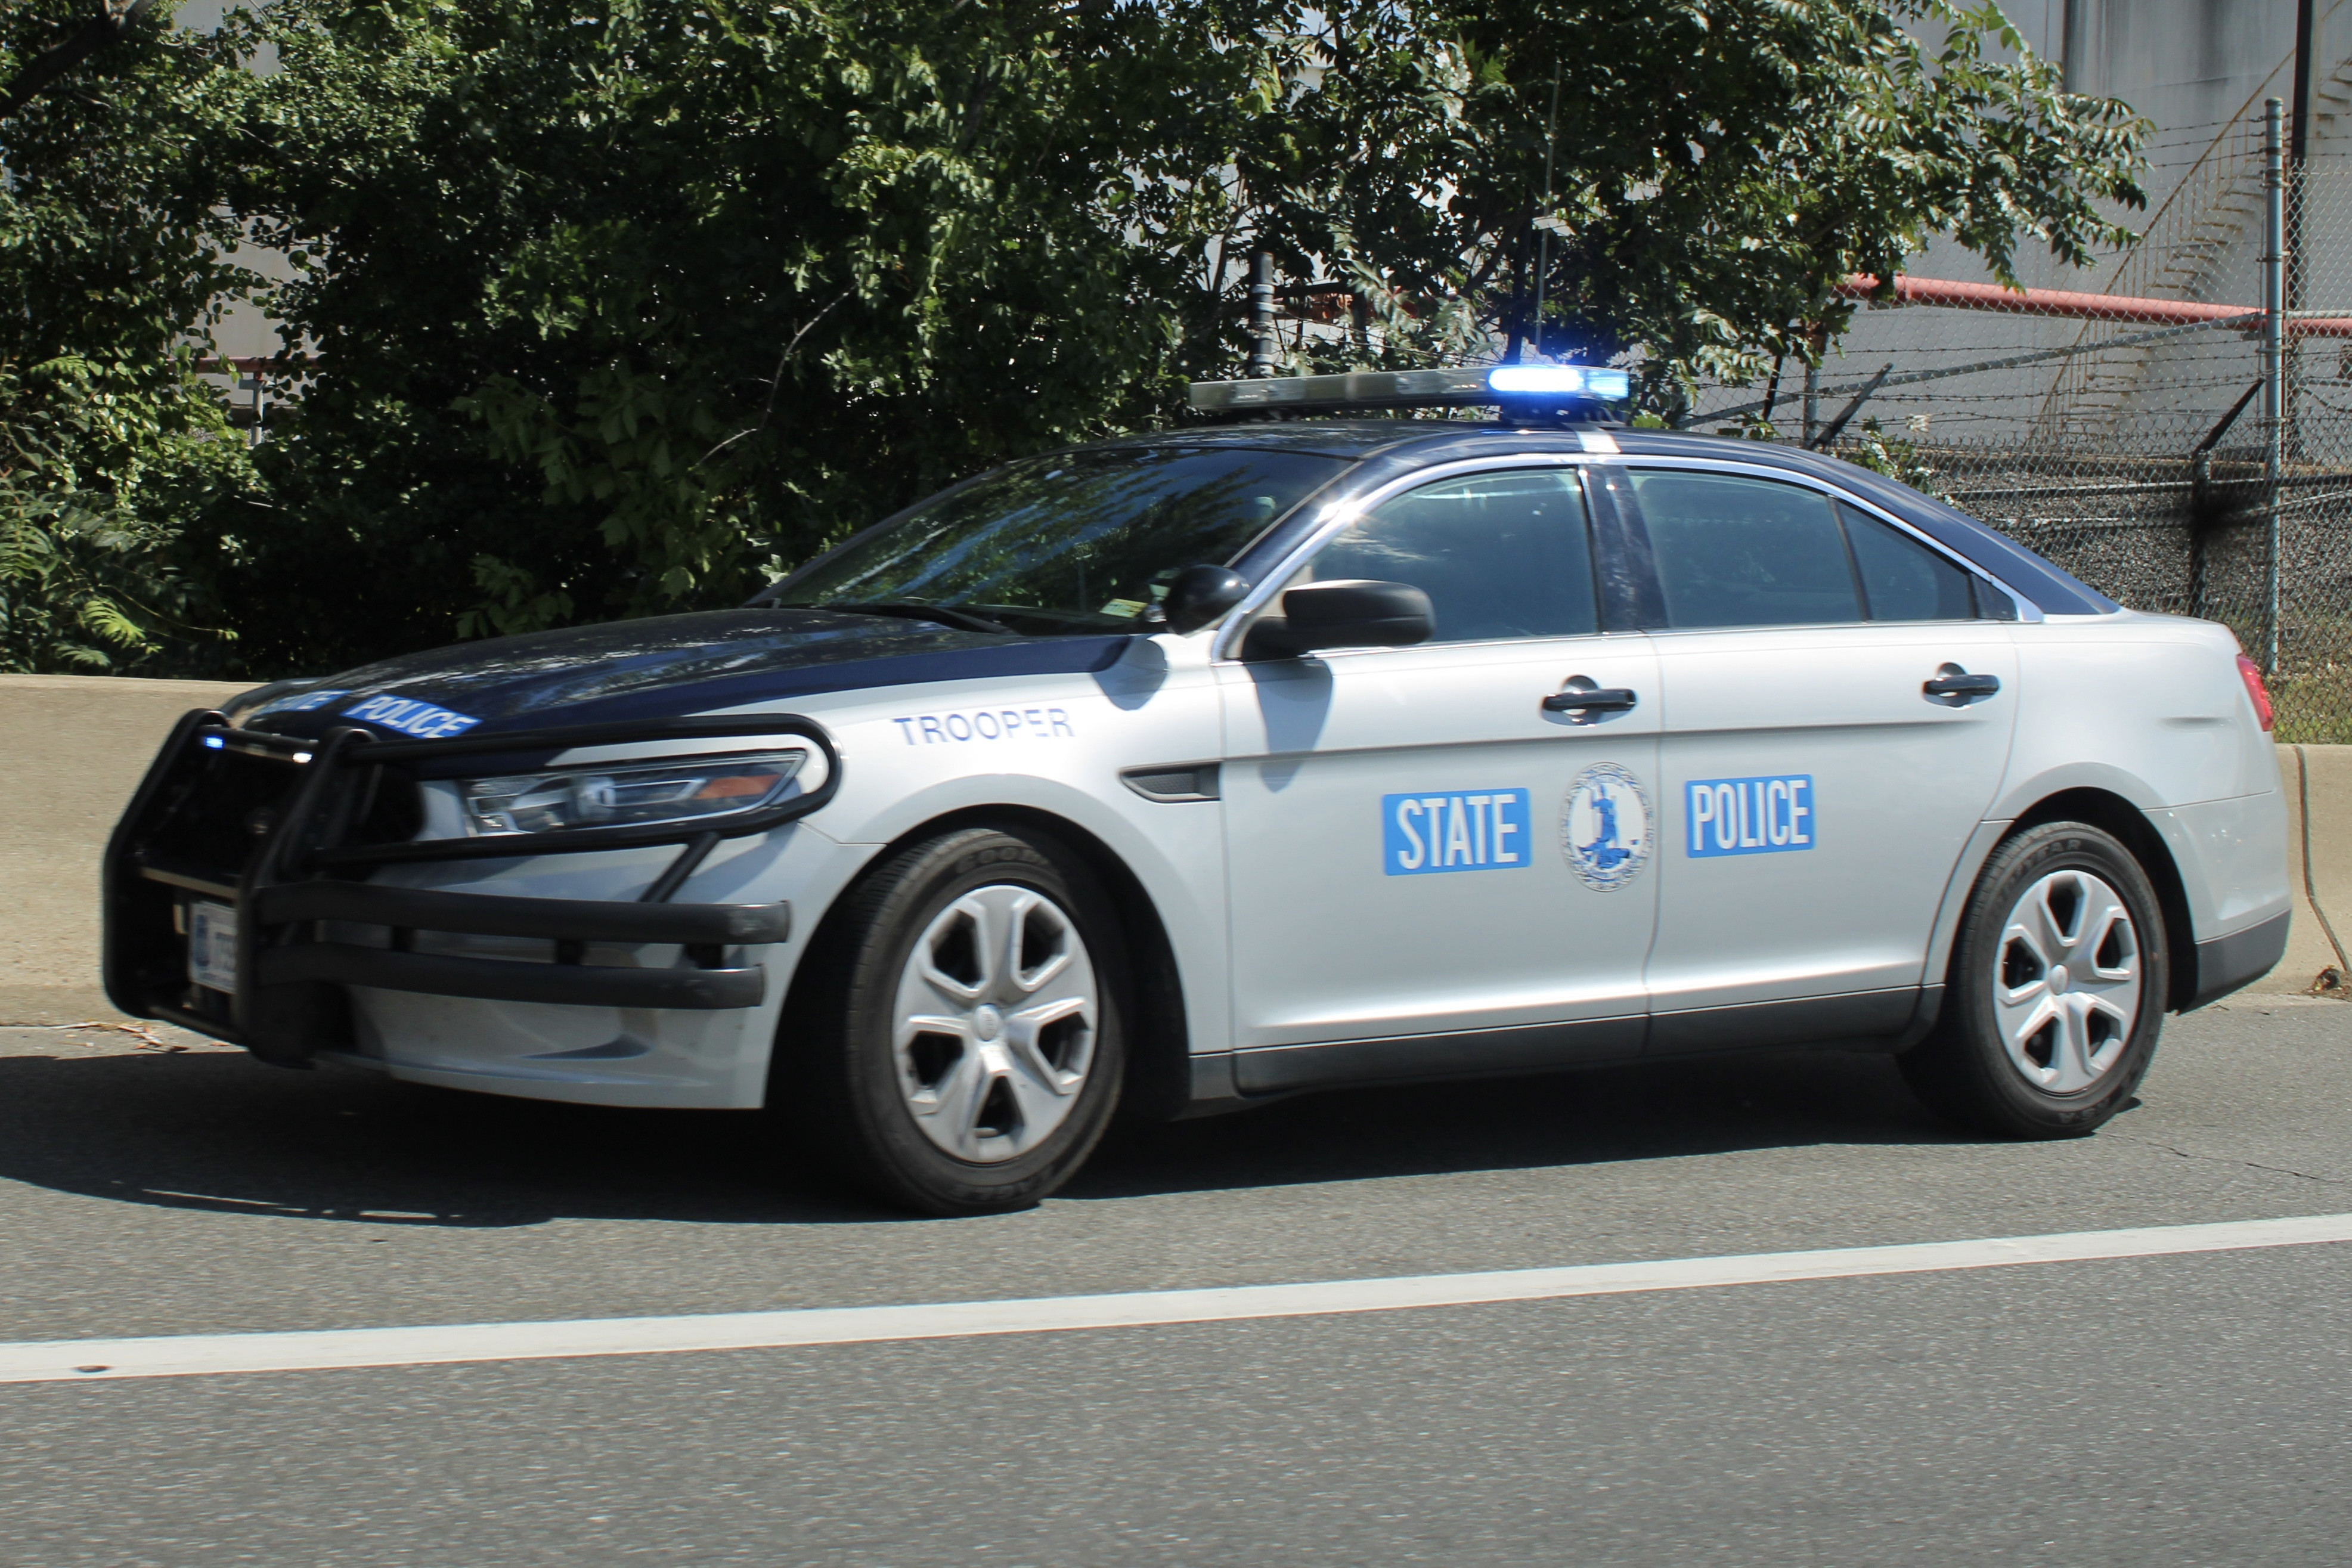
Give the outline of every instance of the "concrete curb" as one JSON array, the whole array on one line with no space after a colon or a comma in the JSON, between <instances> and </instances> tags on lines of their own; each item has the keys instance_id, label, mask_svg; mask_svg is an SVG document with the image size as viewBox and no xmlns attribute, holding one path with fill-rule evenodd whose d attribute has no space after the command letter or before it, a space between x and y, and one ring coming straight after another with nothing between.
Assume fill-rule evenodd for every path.
<instances>
[{"instance_id":1,"label":"concrete curb","mask_svg":"<svg viewBox=\"0 0 2352 1568\"><path fill-rule=\"evenodd\" d=\"M173 722L188 709L219 704L247 688L241 685L95 677L0 675L0 867L5 867L10 895L0 908L0 1026L119 1018L105 1001L97 979L99 865L107 836ZM2281 763L2289 804L2296 898L2289 946L2282 963L2252 988L2272 994L2306 993L2324 969L2352 970L2337 940L2352 943L2352 746L2282 746Z\"/></svg>"}]
</instances>

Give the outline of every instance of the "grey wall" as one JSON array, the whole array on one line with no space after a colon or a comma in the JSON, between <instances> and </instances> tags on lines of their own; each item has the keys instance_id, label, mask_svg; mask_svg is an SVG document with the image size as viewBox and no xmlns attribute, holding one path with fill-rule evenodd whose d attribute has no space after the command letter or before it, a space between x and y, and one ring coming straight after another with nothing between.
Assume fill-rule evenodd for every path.
<instances>
[{"instance_id":1,"label":"grey wall","mask_svg":"<svg viewBox=\"0 0 2352 1568\"><path fill-rule=\"evenodd\" d=\"M274 320L249 304L234 305L210 332L214 352L227 357L263 356L278 353L283 346ZM182 0L172 16L175 26L193 31L208 32L218 28L224 13L240 4L240 0ZM268 277L283 279L290 274L282 256L276 251L249 247L239 249L235 258L239 263ZM275 51L267 51L250 62L252 68L264 75L276 70ZM270 0L241 0L255 9L268 5Z\"/></svg>"}]
</instances>

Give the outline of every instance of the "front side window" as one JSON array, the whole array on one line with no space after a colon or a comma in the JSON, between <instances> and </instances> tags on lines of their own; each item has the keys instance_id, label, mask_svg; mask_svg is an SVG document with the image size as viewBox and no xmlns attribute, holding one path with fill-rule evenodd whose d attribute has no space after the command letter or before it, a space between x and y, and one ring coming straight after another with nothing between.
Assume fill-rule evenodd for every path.
<instances>
[{"instance_id":1,"label":"front side window","mask_svg":"<svg viewBox=\"0 0 2352 1568\"><path fill-rule=\"evenodd\" d=\"M1346 468L1347 460L1318 454L1231 447L1125 447L1066 453L1020 463L937 498L777 584L754 602L856 612L934 608L956 613L960 623L1028 634L1130 632L1179 572L1194 563L1226 564L1258 534Z\"/></svg>"},{"instance_id":2,"label":"front side window","mask_svg":"<svg viewBox=\"0 0 2352 1568\"><path fill-rule=\"evenodd\" d=\"M1635 469L1631 478L1654 555L1669 626L1687 629L1974 618L1979 613L1970 579L1961 569L1885 522L1806 488L1730 475Z\"/></svg>"},{"instance_id":3,"label":"front side window","mask_svg":"<svg viewBox=\"0 0 2352 1568\"><path fill-rule=\"evenodd\" d=\"M1369 579L1403 583L1424 590L1433 603L1437 643L1587 635L1598 631L1599 620L1588 524L1578 475L1570 468L1547 468L1479 473L1440 481L1395 496L1328 542L1286 586L1318 581Z\"/></svg>"}]
</instances>

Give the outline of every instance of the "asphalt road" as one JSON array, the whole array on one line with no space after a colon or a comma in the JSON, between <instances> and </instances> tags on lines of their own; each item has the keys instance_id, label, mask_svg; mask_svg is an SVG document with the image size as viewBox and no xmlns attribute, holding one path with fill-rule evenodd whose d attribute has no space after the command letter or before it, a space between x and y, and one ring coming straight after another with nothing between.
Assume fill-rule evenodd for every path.
<instances>
[{"instance_id":1,"label":"asphalt road","mask_svg":"<svg viewBox=\"0 0 2352 1568\"><path fill-rule=\"evenodd\" d=\"M806 1349L0 1387L0 1563L48 1564L922 1564L2340 1563L2352 1530L2352 1246L2324 1246L1344 1316ZM201 1333L840 1306L1438 1273L2352 1212L2352 1006L2263 996L2176 1021L2137 1104L2093 1140L2025 1146L1958 1138L1927 1119L1881 1059L1798 1053L1536 1080L1340 1094L1124 1136L1068 1194L1027 1215L914 1222L798 1190L776 1174L775 1125L750 1117L611 1111L478 1099L389 1084L353 1069L288 1074L202 1044L168 1051L93 1031L0 1031L0 1340Z\"/></svg>"}]
</instances>

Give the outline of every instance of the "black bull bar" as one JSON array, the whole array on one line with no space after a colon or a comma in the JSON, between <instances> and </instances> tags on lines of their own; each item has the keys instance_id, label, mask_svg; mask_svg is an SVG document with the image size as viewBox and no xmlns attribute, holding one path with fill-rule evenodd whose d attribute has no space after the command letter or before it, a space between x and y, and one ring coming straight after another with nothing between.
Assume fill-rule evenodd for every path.
<instances>
[{"instance_id":1,"label":"black bull bar","mask_svg":"<svg viewBox=\"0 0 2352 1568\"><path fill-rule=\"evenodd\" d=\"M103 975L108 998L127 1015L169 1021L244 1047L266 1060L299 1066L317 1048L352 1045L348 985L472 998L635 1008L719 1010L755 1007L767 994L763 965L728 966L727 949L788 940L790 905L675 904L671 897L722 839L767 832L823 807L839 790L841 759L824 730L800 715L713 716L399 741L352 726L312 740L233 728L220 711L198 710L181 718L110 838L103 868ZM698 739L735 740L794 737L823 756L824 778L814 788L719 820L434 839L413 837L421 823L383 808L425 778L457 776L441 765L457 759L494 759L494 772L528 772L571 749ZM509 897L379 886L364 880L381 866L425 861L522 858L676 844L680 851L635 901ZM187 947L199 901L234 911L233 991L194 983ZM553 963L413 952L416 931L541 939L553 943ZM590 942L678 944L685 957L677 967L642 968L582 962ZM384 947L323 939L321 921L386 928Z\"/></svg>"}]
</instances>

